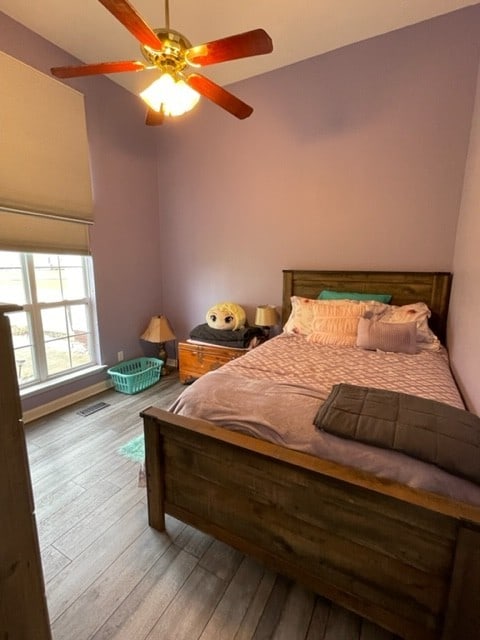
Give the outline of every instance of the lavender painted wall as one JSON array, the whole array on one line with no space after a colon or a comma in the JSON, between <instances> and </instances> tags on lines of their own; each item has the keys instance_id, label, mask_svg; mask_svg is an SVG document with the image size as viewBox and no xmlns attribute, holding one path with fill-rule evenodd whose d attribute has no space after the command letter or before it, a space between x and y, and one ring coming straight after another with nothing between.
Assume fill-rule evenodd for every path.
<instances>
[{"instance_id":1,"label":"lavender painted wall","mask_svg":"<svg viewBox=\"0 0 480 640\"><path fill-rule=\"evenodd\" d=\"M251 321L254 306L263 303L281 304L281 268L451 269L479 57L480 10L478 6L381 36L237 84L229 88L256 109L250 119L240 122L205 100L195 114L162 130L162 141L174 150L167 165L162 162L160 175L163 187L163 232L168 240L162 255L165 309L179 336L185 336L193 325L202 322L206 310L214 303L229 298L245 306Z\"/></svg>"},{"instance_id":2,"label":"lavender painted wall","mask_svg":"<svg viewBox=\"0 0 480 640\"><path fill-rule=\"evenodd\" d=\"M479 253L480 237L480 71L479 71L475 106L462 202L457 232L453 266L454 278L448 328L450 353L452 366L469 409L480 415L480 342L479 329L480 307L480 258Z\"/></svg>"},{"instance_id":3,"label":"lavender painted wall","mask_svg":"<svg viewBox=\"0 0 480 640\"><path fill-rule=\"evenodd\" d=\"M91 245L94 261L99 328L103 363L109 365L117 363L117 352L123 349L126 359L142 355L142 345L138 337L151 316L161 311L162 289L159 265L159 240L160 234L156 139L151 130L144 125L144 110L136 97L106 78L99 77L73 81L67 83L85 94L87 125L90 148L96 222L91 232ZM79 63L63 51L0 13L0 46L3 51L47 73L50 67ZM104 373L22 401L24 410L37 406L106 378Z\"/></svg>"}]
</instances>

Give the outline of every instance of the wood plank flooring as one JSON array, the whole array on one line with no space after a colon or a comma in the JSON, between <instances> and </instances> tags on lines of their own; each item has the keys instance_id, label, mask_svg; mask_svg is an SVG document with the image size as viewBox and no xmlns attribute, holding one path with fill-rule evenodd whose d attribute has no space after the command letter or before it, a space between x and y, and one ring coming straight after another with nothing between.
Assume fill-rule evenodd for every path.
<instances>
[{"instance_id":1,"label":"wood plank flooring","mask_svg":"<svg viewBox=\"0 0 480 640\"><path fill-rule=\"evenodd\" d=\"M152 404L167 407L184 388L173 373L140 394L130 396L110 390L25 426L50 619L54 640L400 640L391 634L318 596L299 585L266 569L251 558L168 516L166 533L160 533L147 526L145 489L138 484L139 465L119 455L118 448L140 433L143 427L139 412ZM110 406L86 417L76 414L79 410L102 400Z\"/></svg>"}]
</instances>

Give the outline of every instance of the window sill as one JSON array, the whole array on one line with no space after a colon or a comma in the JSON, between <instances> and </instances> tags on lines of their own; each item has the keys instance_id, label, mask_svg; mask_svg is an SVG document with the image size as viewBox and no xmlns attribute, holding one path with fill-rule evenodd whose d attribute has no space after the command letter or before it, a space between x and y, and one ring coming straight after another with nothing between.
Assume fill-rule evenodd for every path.
<instances>
[{"instance_id":1,"label":"window sill","mask_svg":"<svg viewBox=\"0 0 480 640\"><path fill-rule=\"evenodd\" d=\"M71 383L101 372L107 369L107 365L96 365L55 378L44 382L20 389L20 398L27 398L35 396L51 390Z\"/></svg>"}]
</instances>

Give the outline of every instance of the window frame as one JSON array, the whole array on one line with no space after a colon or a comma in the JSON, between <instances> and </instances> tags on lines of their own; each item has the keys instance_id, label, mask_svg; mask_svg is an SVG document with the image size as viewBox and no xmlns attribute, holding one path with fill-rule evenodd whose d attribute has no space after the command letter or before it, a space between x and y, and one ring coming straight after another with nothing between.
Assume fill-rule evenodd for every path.
<instances>
[{"instance_id":1,"label":"window frame","mask_svg":"<svg viewBox=\"0 0 480 640\"><path fill-rule=\"evenodd\" d=\"M22 394L27 393L35 388L62 382L62 379L70 379L81 375L87 370L100 366L100 352L93 268L93 263L90 256L70 254L81 260L82 275L85 295L77 298L65 297L63 293L57 301L38 302L37 281L35 266L35 257L38 253L18 251L21 267L25 298L25 302L19 305L27 318L32 355L33 378L25 382L21 382L19 367L17 373L19 389ZM84 306L86 311L86 332L88 336L88 348L89 362L48 374L48 360L42 318L42 311L46 309L63 309L67 315L69 309L76 306ZM71 364L69 323L67 321L67 333L66 338L69 345L69 359ZM47 253L55 257L68 255L64 254ZM7 316L14 315L20 312L10 312ZM20 347L14 347L14 355Z\"/></svg>"}]
</instances>

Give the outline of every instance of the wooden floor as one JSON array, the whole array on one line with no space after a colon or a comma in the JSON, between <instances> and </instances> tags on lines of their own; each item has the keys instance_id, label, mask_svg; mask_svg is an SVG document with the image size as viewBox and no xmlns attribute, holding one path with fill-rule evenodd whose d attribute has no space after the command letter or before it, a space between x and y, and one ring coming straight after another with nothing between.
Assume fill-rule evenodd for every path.
<instances>
[{"instance_id":1,"label":"wooden floor","mask_svg":"<svg viewBox=\"0 0 480 640\"><path fill-rule=\"evenodd\" d=\"M129 396L111 390L27 425L26 432L48 604L54 640L268 640L394 640L395 636L327 601L298 585L265 569L256 562L231 548L172 518L167 519L167 533L158 533L147 525L145 489L138 486L139 465L119 455L118 448L142 431L141 410L153 404L167 407L183 388L174 373L140 394ZM110 405L86 418L76 411L101 401Z\"/></svg>"}]
</instances>

